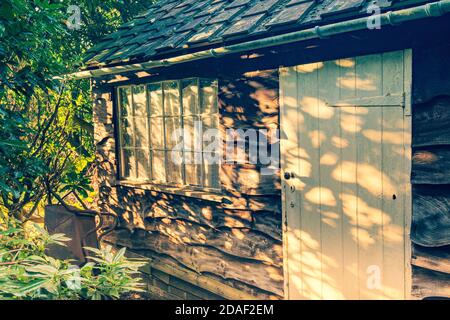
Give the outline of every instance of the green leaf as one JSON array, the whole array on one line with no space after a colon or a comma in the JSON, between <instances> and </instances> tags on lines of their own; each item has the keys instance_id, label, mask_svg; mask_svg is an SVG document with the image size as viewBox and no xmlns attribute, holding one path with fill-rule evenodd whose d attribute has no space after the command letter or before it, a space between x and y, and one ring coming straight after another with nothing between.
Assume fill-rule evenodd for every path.
<instances>
[{"instance_id":1,"label":"green leaf","mask_svg":"<svg viewBox=\"0 0 450 320\"><path fill-rule=\"evenodd\" d=\"M124 257L126 250L125 246L124 248L121 248L115 255L112 261L113 263L117 263Z\"/></svg>"},{"instance_id":2,"label":"green leaf","mask_svg":"<svg viewBox=\"0 0 450 320\"><path fill-rule=\"evenodd\" d=\"M33 291L36 291L41 288L44 287L48 280L46 279L37 279L33 281L32 281L28 284L21 287L15 292L20 295L25 295Z\"/></svg>"},{"instance_id":3,"label":"green leaf","mask_svg":"<svg viewBox=\"0 0 450 320\"><path fill-rule=\"evenodd\" d=\"M26 270L27 272L36 273L40 273L44 275L52 275L58 272L58 270L54 267L50 265L36 265L38 266L27 267Z\"/></svg>"}]
</instances>

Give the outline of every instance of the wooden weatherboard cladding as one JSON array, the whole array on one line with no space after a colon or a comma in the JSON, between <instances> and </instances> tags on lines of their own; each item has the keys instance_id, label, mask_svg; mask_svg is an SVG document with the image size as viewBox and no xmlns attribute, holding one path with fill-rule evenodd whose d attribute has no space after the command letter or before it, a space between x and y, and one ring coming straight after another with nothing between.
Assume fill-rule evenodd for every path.
<instances>
[{"instance_id":1,"label":"wooden weatherboard cladding","mask_svg":"<svg viewBox=\"0 0 450 320\"><path fill-rule=\"evenodd\" d=\"M98 172L95 185L99 193L99 209L115 213L119 216L119 227L105 239L111 243L127 247L139 254L158 259L185 269L193 270L200 275L242 292L244 296L265 299L283 299L283 259L282 248L280 179L278 171L270 175L261 175L260 165L245 163L221 163L219 170L220 193L209 194L190 191L174 191L163 186L155 188L122 183L117 176L118 169L116 155L121 153L118 142L114 137L114 126L120 116L114 113L114 98L110 97L111 88L98 84L94 91L95 97L94 114ZM217 93L219 120L219 129L222 133L227 129L277 129L279 125L278 70L272 70L238 74L235 69L232 74L225 72L211 72L207 79L218 79ZM144 84L155 82L150 80Z\"/></svg>"},{"instance_id":2,"label":"wooden weatherboard cladding","mask_svg":"<svg viewBox=\"0 0 450 320\"><path fill-rule=\"evenodd\" d=\"M413 199L413 217L411 233L411 237L413 244L413 295L418 298L433 297L450 297L450 173L447 168L450 161L450 128L449 124L450 114L450 62L448 58L450 54L450 43L446 41L438 45L419 47L413 51L413 92L412 119L413 129L412 144L413 148L412 169Z\"/></svg>"}]
</instances>

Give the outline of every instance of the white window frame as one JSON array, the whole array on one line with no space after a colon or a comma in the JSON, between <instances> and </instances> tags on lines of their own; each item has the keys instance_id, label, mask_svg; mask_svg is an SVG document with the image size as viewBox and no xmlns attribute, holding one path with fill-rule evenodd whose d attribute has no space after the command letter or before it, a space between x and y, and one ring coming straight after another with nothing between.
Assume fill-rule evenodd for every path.
<instances>
[{"instance_id":1,"label":"white window frame","mask_svg":"<svg viewBox=\"0 0 450 320\"><path fill-rule=\"evenodd\" d=\"M137 84L133 84L116 87L116 97L115 101L117 118L116 122L117 128L117 133L116 138L118 142L118 172L119 182L124 183L146 185L160 187L166 187L187 188L195 190L217 192L221 191L221 185L219 180L219 176L221 164L218 164L216 173L217 181L212 181L211 185L206 186L204 174L205 166L204 151L202 146L202 162L200 166L200 185L186 184L186 165L184 161L181 165L181 184L167 182L167 173L169 153L166 136L166 129L167 119L172 116L166 114L166 109L164 89L164 84L169 83L177 82L180 113L175 117L180 119L180 125L184 129L185 111L183 104L183 91L182 82L195 80L197 87L197 113L190 115L199 119L202 123L206 114L202 113L202 104L201 81L209 81L215 88L215 106L211 107L216 110L207 115L212 119L217 117L216 128L219 129L220 116L218 102L218 80L209 78L183 78L185 79L169 80ZM151 121L152 115L150 107L150 93L148 89L150 85L160 85L162 92L162 115L155 116L162 118L163 149L156 149L157 151L164 152L164 159L165 169L164 174L166 181L159 181L153 180L154 175L153 170L153 158L155 150L152 144L151 130L152 126ZM133 89L140 86L145 86L146 108L146 112L145 116L147 121L148 147L144 148L136 146L135 119L136 121ZM133 119L133 147L123 147L123 127L122 123L123 117L122 112L121 89L128 89L132 92L129 101L132 114L126 117ZM135 174L135 178L128 177L124 177L124 149L134 150ZM147 173L150 178L140 178L137 165L138 159L136 151L140 149L147 150L148 160ZM187 152L184 147L181 152L184 160Z\"/></svg>"}]
</instances>

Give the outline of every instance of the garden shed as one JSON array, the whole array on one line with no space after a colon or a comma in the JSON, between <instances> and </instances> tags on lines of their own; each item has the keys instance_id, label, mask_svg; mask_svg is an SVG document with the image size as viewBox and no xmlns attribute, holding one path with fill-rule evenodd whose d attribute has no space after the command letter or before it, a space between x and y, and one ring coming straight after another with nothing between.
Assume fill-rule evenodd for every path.
<instances>
[{"instance_id":1,"label":"garden shed","mask_svg":"<svg viewBox=\"0 0 450 320\"><path fill-rule=\"evenodd\" d=\"M450 297L450 17L450 1L396 0L162 0L88 50L84 69L71 77L92 79L97 171L98 209L118 216L118 226L102 240L112 245L129 248L131 254L151 259L145 271L149 292L156 297L168 299L396 299ZM203 143L194 149L188 142L197 139L196 123L205 129L217 129L220 151ZM174 138L173 133L181 128L184 133ZM228 144L229 131L236 140Z\"/></svg>"}]
</instances>

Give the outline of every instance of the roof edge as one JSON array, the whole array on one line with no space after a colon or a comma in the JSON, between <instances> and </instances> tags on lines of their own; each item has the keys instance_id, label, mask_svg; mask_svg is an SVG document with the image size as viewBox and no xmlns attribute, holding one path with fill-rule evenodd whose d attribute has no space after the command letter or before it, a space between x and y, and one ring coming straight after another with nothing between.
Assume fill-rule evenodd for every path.
<instances>
[{"instance_id":1,"label":"roof edge","mask_svg":"<svg viewBox=\"0 0 450 320\"><path fill-rule=\"evenodd\" d=\"M368 28L368 19L373 19L374 16L359 18L311 28L270 37L241 43L197 52L160 60L150 61L142 63L94 69L81 71L59 77L60 80L82 79L99 77L127 72L146 71L151 69L165 67L187 62L218 57L234 53L242 52L313 39L324 39L334 35L366 29ZM434 17L442 16L450 12L450 0L441 0L435 2L400 10L383 13L379 15L381 25L390 25L395 26L404 22Z\"/></svg>"}]
</instances>

